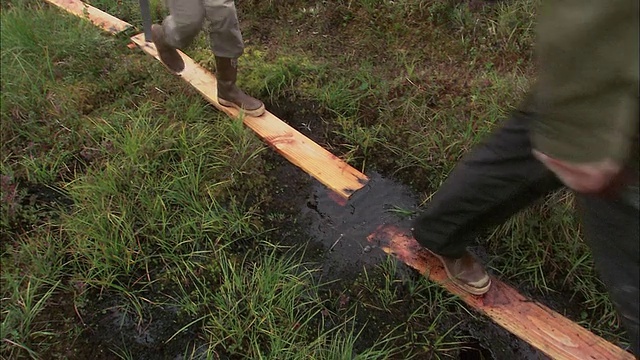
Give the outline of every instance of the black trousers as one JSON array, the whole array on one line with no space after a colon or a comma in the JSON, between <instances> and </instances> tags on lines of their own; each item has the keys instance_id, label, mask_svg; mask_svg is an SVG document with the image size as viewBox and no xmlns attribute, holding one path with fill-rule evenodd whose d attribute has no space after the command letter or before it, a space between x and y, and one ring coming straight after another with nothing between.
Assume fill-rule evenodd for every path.
<instances>
[{"instance_id":1,"label":"black trousers","mask_svg":"<svg viewBox=\"0 0 640 360\"><path fill-rule=\"evenodd\" d=\"M413 235L419 243L438 254L450 257L459 257L481 232L504 222L519 211L539 199L563 186L556 176L533 156L529 133L530 124L536 114L516 111L505 123L459 162L441 187L435 194L425 210L416 220L413 227ZM623 325L629 334L633 352L638 356L639 336L639 311L640 253L639 214L636 184L635 191L615 199L609 199L578 194L578 204L584 228L585 240L592 252L596 267L620 316Z\"/></svg>"}]
</instances>

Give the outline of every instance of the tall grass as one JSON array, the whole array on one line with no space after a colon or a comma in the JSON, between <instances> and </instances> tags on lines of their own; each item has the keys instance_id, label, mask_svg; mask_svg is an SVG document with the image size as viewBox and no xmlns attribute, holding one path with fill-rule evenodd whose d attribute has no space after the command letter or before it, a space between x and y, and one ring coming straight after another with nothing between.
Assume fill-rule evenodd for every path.
<instances>
[{"instance_id":1,"label":"tall grass","mask_svg":"<svg viewBox=\"0 0 640 360\"><path fill-rule=\"evenodd\" d=\"M75 17L64 15L39 3L12 3L2 12L3 137L11 140L3 143L3 190L19 189L3 206L1 354L9 358L42 358L56 354L86 331L87 322L94 321L103 297L112 299L111 311L123 313L140 327L150 322L149 313L156 307L176 307L185 321L182 329L162 340L169 342L179 338L182 331L195 327L203 341L197 351L185 344L184 354L196 358L214 358L219 354L265 358L386 359L393 347L386 345L355 349L360 328L346 318L331 327L323 324L325 301L317 293L321 286L292 253L276 251L264 240L271 240L258 210L269 184L264 175L263 144L237 120L230 120L214 111L143 55L131 57L122 46ZM25 194L37 183L56 188L64 201L54 200L48 212L33 212ZM117 358L136 358L132 343L116 344L108 350ZM288 81L275 79L271 86L277 91ZM37 194L30 200L41 204ZM128 77L135 85L123 83Z\"/></svg>"},{"instance_id":2,"label":"tall grass","mask_svg":"<svg viewBox=\"0 0 640 360\"><path fill-rule=\"evenodd\" d=\"M392 258L373 269L364 269L350 289L318 282L314 265L302 263L300 252L277 249L268 209L274 184L264 174L271 166L265 158L266 147L238 121L215 112L197 93L166 73L161 65L140 53L126 50L126 40L106 36L86 22L35 1L13 1L3 5L1 27L2 208L0 354L8 358L45 358L83 337L88 323L97 322L104 299L132 318L138 329L155 321L150 315L154 309L175 308L181 323L162 339L167 344L180 344L184 358L328 359L453 358L466 338L458 323L469 315L454 298L428 280L400 273ZM242 21L272 24L267 41L250 25L246 30L247 52L241 59L240 84L245 90L277 105L281 99L306 100L319 106L328 147L362 170L379 169L412 185L426 202L463 153L484 137L518 100L533 76L529 58L536 1L519 0L476 9L447 1L339 1L320 4L301 0L284 2L251 1L238 3ZM493 270L539 297L559 291L571 293L585 309L578 320L611 339L620 339L614 311L594 272L568 198L558 194L494 231L485 241ZM139 26L137 3L98 0L91 3ZM205 66L214 69L204 33L187 52ZM137 358L135 343L111 344L109 351L120 359ZM167 13L159 1L151 2L156 21ZM179 340L188 330L197 335L191 344ZM47 196L34 193L37 184L54 191ZM340 296L347 293L353 301L346 306Z\"/></svg>"}]
</instances>

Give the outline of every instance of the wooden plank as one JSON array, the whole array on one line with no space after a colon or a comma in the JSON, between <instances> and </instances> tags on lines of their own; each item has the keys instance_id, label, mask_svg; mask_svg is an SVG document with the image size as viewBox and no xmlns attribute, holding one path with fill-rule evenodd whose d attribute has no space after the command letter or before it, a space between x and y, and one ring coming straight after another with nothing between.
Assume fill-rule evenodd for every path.
<instances>
[{"instance_id":1,"label":"wooden plank","mask_svg":"<svg viewBox=\"0 0 640 360\"><path fill-rule=\"evenodd\" d=\"M117 34L131 27L131 24L117 18L90 5L78 0L46 0L46 1L75 15L89 20L95 25L112 34Z\"/></svg>"},{"instance_id":2,"label":"wooden plank","mask_svg":"<svg viewBox=\"0 0 640 360\"><path fill-rule=\"evenodd\" d=\"M243 116L243 123L253 130L268 144L288 160L312 176L345 199L350 197L353 193L364 186L369 181L366 176L353 168L345 162L314 142L286 123L267 111L260 117L246 116L233 108L222 106L217 99L216 77L183 53L179 52L185 63L185 69L177 75L181 77L196 89L213 105L233 118ZM132 37L132 41L149 54L158 59L157 52L152 42L145 42L143 33Z\"/></svg>"},{"instance_id":3,"label":"wooden plank","mask_svg":"<svg viewBox=\"0 0 640 360\"><path fill-rule=\"evenodd\" d=\"M382 225L368 237L369 241L379 246L387 253L392 255L457 295L470 306L489 317L495 322L549 356L554 359L565 360L610 359L621 360L634 358L631 354L610 343L543 305L526 298L508 285L492 276L492 287L484 296L474 296L463 291L450 282L439 260L427 250L419 245L408 230L404 230L392 225Z\"/></svg>"}]
</instances>

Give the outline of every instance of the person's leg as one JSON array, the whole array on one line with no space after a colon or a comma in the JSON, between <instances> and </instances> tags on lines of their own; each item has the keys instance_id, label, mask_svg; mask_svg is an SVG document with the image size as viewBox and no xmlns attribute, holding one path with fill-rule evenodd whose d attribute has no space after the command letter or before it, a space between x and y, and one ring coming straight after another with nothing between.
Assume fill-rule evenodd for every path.
<instances>
[{"instance_id":1,"label":"person's leg","mask_svg":"<svg viewBox=\"0 0 640 360\"><path fill-rule=\"evenodd\" d=\"M246 94L236 86L237 76L237 59L243 54L244 46L234 1L230 0L204 0L206 11L206 17L210 23L210 35L211 47L216 59L216 72L218 83L218 100L222 106L234 107L245 112L245 114L252 116L261 116L265 110L264 105L261 101Z\"/></svg>"},{"instance_id":2,"label":"person's leg","mask_svg":"<svg viewBox=\"0 0 640 360\"><path fill-rule=\"evenodd\" d=\"M639 230L638 187L628 189L626 195L616 199L608 199L594 196L578 195L578 203L582 216L585 239L592 252L596 268L608 291L611 299L618 312L623 326L628 333L632 351L639 357L639 328L640 298L639 294L640 274L640 237Z\"/></svg>"},{"instance_id":3,"label":"person's leg","mask_svg":"<svg viewBox=\"0 0 640 360\"><path fill-rule=\"evenodd\" d=\"M184 62L180 56L176 49L183 49L189 45L200 31L202 27L205 14L202 0L167 0L167 6L169 9L170 15L166 17L161 25L154 24L152 27L152 37L160 58L163 63L171 70L175 72L181 72L184 68Z\"/></svg>"},{"instance_id":4,"label":"person's leg","mask_svg":"<svg viewBox=\"0 0 640 360\"><path fill-rule=\"evenodd\" d=\"M529 128L535 114L517 111L481 144L477 146L458 163L445 182L437 191L424 211L414 222L413 235L419 243L441 258L452 281L467 291L476 294L481 294L487 291L490 285L489 278L480 264L465 250L482 231L502 223L519 211L545 195L558 189L563 186L552 172L532 156L529 135Z\"/></svg>"},{"instance_id":5,"label":"person's leg","mask_svg":"<svg viewBox=\"0 0 640 360\"><path fill-rule=\"evenodd\" d=\"M244 44L239 25L236 8L233 0L204 0L206 11L206 17L210 24L209 33L212 50L215 56L237 59L244 53Z\"/></svg>"},{"instance_id":6,"label":"person's leg","mask_svg":"<svg viewBox=\"0 0 640 360\"><path fill-rule=\"evenodd\" d=\"M162 24L167 44L176 49L182 49L190 45L201 30L205 19L205 9L202 0L167 0L167 5L169 9L170 15L165 18Z\"/></svg>"}]
</instances>

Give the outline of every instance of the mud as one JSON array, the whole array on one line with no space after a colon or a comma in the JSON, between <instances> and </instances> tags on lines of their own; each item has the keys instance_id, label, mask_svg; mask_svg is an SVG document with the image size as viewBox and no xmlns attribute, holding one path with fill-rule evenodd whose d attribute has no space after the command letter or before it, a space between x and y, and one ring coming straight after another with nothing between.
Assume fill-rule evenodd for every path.
<instances>
[{"instance_id":1,"label":"mud","mask_svg":"<svg viewBox=\"0 0 640 360\"><path fill-rule=\"evenodd\" d=\"M323 247L322 260L323 277L327 280L341 280L344 284L356 278L365 266L369 268L382 262L388 255L367 241L366 237L373 232L379 224L394 224L404 228L411 227L412 215L418 211L417 196L406 186L373 172L369 174L370 181L364 188L355 193L344 206L337 203L326 188L316 183L300 215L310 220L309 233L314 241L318 242ZM498 326L488 321L467 319L461 314L463 332L471 340L460 350L459 359L524 359L547 359L544 355L529 345ZM419 276L417 272L402 264L398 266L402 276L409 278ZM399 319L381 319L382 322L397 321Z\"/></svg>"},{"instance_id":2,"label":"mud","mask_svg":"<svg viewBox=\"0 0 640 360\"><path fill-rule=\"evenodd\" d=\"M329 115L321 105L314 101L301 99L289 99L282 98L272 101L268 101L264 103L268 110L307 137L320 145L328 145L326 139L329 128L329 123L325 120Z\"/></svg>"},{"instance_id":3,"label":"mud","mask_svg":"<svg viewBox=\"0 0 640 360\"><path fill-rule=\"evenodd\" d=\"M324 250L322 259L323 267L323 275L327 280L342 279L354 279L364 266L378 264L388 256L374 245L367 241L367 236L373 232L380 224L391 223L411 226L408 217L399 215L399 211L411 213L417 209L417 199L402 185L391 180L387 179L376 173L370 173L370 182L353 195L345 204L341 205L330 191L320 184L314 184L312 191L304 205L300 210L300 215L310 223L308 234L320 244Z\"/></svg>"},{"instance_id":4,"label":"mud","mask_svg":"<svg viewBox=\"0 0 640 360\"><path fill-rule=\"evenodd\" d=\"M57 359L61 358L103 360L131 358L138 360L149 360L166 359L171 360L198 359L184 354L198 354L198 349L203 343L197 336L198 323L189 324L191 320L179 315L178 308L142 303L142 318L133 309L123 307L122 299L107 293L100 295L96 289L86 296L86 305L77 305L75 293L57 293L51 301L49 309L44 316L43 323L49 323L62 332L68 332L72 341L60 343L45 355L44 359ZM81 323L81 332L72 338L74 332L79 331L75 326Z\"/></svg>"},{"instance_id":5,"label":"mud","mask_svg":"<svg viewBox=\"0 0 640 360\"><path fill-rule=\"evenodd\" d=\"M459 359L476 360L545 360L551 359L527 343L501 327L487 320L481 318L477 319L465 318L459 328L471 339L464 345L459 355Z\"/></svg>"},{"instance_id":6,"label":"mud","mask_svg":"<svg viewBox=\"0 0 640 360\"><path fill-rule=\"evenodd\" d=\"M388 257L383 251L367 241L367 236L381 224L389 223L409 228L413 216L418 209L417 197L408 187L374 172L369 173L370 182L342 204L332 192L277 155L266 156L273 167L269 174L276 182L278 188L267 211L285 214L280 223L275 222L281 243L307 249L306 259L321 266L322 282L335 281L327 288L324 296L333 298L338 312L355 299L351 291L364 267L373 270ZM192 319L182 317L176 308L144 303L140 314L122 306L123 299L94 291L86 296L86 306L77 308L74 293L60 293L55 296L43 321L71 333L79 322L82 330L73 341L50 351L50 358L97 359L113 359L129 354L139 360L164 359L178 360L192 358L205 343L199 338L198 323L187 326ZM546 359L543 355L491 322L471 319L462 311L459 316L442 320L442 328L447 329L462 321L458 328L469 341L461 347L456 358L469 360L482 359ZM370 310L359 313L356 326L366 326L356 347L361 349L374 343L384 330L397 325L415 310L415 306L407 307L403 306L390 313ZM48 188L34 187L27 192L31 205L50 203L69 205L68 198ZM407 279L414 279L420 274L398 262L398 276ZM147 298L154 298L151 290Z\"/></svg>"},{"instance_id":7,"label":"mud","mask_svg":"<svg viewBox=\"0 0 640 360\"><path fill-rule=\"evenodd\" d=\"M364 267L373 269L388 256L365 239L379 224L390 223L409 228L412 213L417 210L417 196L401 183L412 184L413 188L424 191L430 184L428 171L423 169L397 170L395 162L384 153L378 153L377 164L383 174L395 173L399 182L374 172L368 173L372 181L344 204L340 205L327 189L275 154L271 152L267 157L273 168L267 176L275 183L273 197L264 210L265 214L275 216L266 227L274 227L281 243L307 249L305 259L320 264L322 281L339 280L328 287L327 296L337 296L337 307L348 306L350 290ZM127 301L105 294L91 293L87 298L87 308L77 310L73 293L57 294L43 320L71 332L78 321L84 325L82 334L68 334L72 341L53 358L98 359L114 359L129 353L133 359L184 359L185 349L198 349L202 343L198 340L197 323L184 328L192 320L181 317L176 308L145 304L141 315L121 306ZM444 330L462 320L460 330L469 338L456 355L458 359L545 359L543 355L501 328L483 319L472 319L462 310L458 317L441 320ZM323 38L322 55L331 58L348 48L354 51L354 59L364 58L363 54L375 52L377 62L386 62L393 54L383 42L373 49L353 40L362 36L360 26L350 26L351 32L342 29L353 16L344 4L317 21L297 20L296 24L306 35L315 31L336 35ZM331 133L331 118L322 114L323 109L314 102L283 100L266 105L268 109L288 122L302 133L335 153L339 143ZM26 195L16 202L18 211L13 230L23 232L32 221L31 215L36 212L41 219L54 208L71 206L69 199L49 188L28 185ZM404 320L414 307L394 309L392 313L371 312L358 320L360 325L368 323L361 346L374 342L384 327ZM264 21L267 17L261 15L255 25L243 20L245 37L277 49L280 34L272 29L281 26L277 21ZM123 82L98 92L81 111L88 115L113 100L114 89L130 86L138 86L144 77L132 82L129 77L122 77ZM359 109L365 125L376 120L375 105ZM400 276L411 278L419 276L415 271L399 263ZM240 10L253 11L260 8L253 1L238 5ZM509 62L509 58L503 54L492 60L498 67L500 61ZM309 42L306 46L310 52L319 52L317 43ZM96 154L80 153L82 161L89 162ZM451 92L458 96L465 88L459 84ZM483 259L489 256L480 248ZM165 342L174 335L173 341Z\"/></svg>"},{"instance_id":8,"label":"mud","mask_svg":"<svg viewBox=\"0 0 640 360\"><path fill-rule=\"evenodd\" d=\"M14 234L20 234L29 231L34 227L44 223L49 223L51 219L58 217L60 210L65 211L69 210L73 204L65 190L56 186L51 186L35 183L20 179L13 179L8 176L2 176L2 180L0 185L3 216L6 216L7 223L0 230L0 249L4 251L4 246L15 240Z\"/></svg>"}]
</instances>

